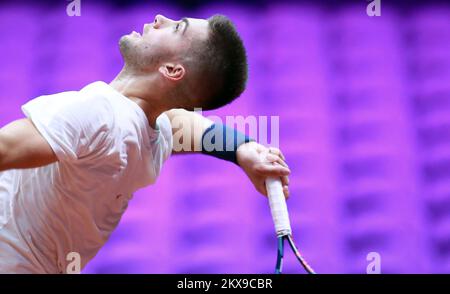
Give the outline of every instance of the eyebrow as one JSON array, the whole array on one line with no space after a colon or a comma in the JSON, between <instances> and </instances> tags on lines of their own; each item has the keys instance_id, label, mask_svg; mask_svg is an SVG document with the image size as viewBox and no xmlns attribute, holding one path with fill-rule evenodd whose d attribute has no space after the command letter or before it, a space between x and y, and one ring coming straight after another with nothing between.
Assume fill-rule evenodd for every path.
<instances>
[{"instance_id":1,"label":"eyebrow","mask_svg":"<svg viewBox=\"0 0 450 294\"><path fill-rule=\"evenodd\" d=\"M181 22L184 22L185 24L184 30L183 30L182 34L184 34L187 29L189 25L189 22L187 17L183 17L181 20Z\"/></svg>"}]
</instances>

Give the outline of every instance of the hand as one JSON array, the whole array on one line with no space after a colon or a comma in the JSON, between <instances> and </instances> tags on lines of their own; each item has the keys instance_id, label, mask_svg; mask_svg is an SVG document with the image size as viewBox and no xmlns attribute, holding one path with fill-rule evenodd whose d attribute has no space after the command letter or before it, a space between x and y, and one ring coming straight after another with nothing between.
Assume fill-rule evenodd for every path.
<instances>
[{"instance_id":1,"label":"hand","mask_svg":"<svg viewBox=\"0 0 450 294\"><path fill-rule=\"evenodd\" d=\"M289 191L288 187L290 170L285 161L285 157L279 149L271 147L269 148L255 142L249 142L239 146L237 150L237 159L238 163L242 168L256 188L263 195L267 196L267 192L265 184L265 179L268 177L280 177L282 182L285 198L289 198Z\"/></svg>"}]
</instances>

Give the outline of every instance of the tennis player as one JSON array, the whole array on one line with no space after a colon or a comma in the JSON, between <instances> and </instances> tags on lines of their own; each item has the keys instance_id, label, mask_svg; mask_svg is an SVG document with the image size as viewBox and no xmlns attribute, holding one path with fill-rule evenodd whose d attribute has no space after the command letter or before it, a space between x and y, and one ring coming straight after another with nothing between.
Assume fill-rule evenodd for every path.
<instances>
[{"instance_id":1,"label":"tennis player","mask_svg":"<svg viewBox=\"0 0 450 294\"><path fill-rule=\"evenodd\" d=\"M247 77L247 64L244 46L232 23L224 16L216 15L208 19L185 18L175 21L158 14L153 23L145 24L142 34L134 32L121 38L119 43L124 62L124 68L111 83L95 82L80 90L39 97L21 106L26 118L15 121L0 129L0 273L66 273L68 253L75 252L79 254L82 268L91 260L105 243L118 224L134 192L155 182L164 163L175 149L179 153L200 152L236 163L242 168L259 192L266 194L264 179L269 176L282 177L285 196L288 196L288 176L290 172L279 149L264 147L234 129L213 122L192 111L196 106L205 110L218 108L231 102L243 92ZM185 131L179 140L173 139L180 126L172 127L172 122L181 116L186 123L182 127L188 129L194 126L201 126L201 132ZM260 158L262 153L268 153L264 160ZM187 145L192 148L178 148Z\"/></svg>"}]
</instances>

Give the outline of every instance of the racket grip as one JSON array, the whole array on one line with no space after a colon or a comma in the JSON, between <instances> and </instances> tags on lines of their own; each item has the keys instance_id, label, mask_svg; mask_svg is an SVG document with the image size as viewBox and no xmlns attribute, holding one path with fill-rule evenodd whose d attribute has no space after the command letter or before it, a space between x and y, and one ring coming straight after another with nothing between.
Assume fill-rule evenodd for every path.
<instances>
[{"instance_id":1,"label":"racket grip","mask_svg":"<svg viewBox=\"0 0 450 294\"><path fill-rule=\"evenodd\" d=\"M274 224L277 236L282 236L291 235L291 231L292 233L288 212L286 202L283 191L281 180L277 178L270 177L266 179L265 183L268 195L269 203Z\"/></svg>"}]
</instances>

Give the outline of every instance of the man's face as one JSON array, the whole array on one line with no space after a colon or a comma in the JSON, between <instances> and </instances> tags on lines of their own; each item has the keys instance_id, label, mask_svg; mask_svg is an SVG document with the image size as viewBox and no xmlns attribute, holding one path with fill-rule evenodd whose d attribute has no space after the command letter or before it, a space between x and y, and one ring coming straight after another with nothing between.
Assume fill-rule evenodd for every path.
<instances>
[{"instance_id":1,"label":"man's face","mask_svg":"<svg viewBox=\"0 0 450 294\"><path fill-rule=\"evenodd\" d=\"M187 54L192 42L206 40L208 35L208 23L206 19L185 18L175 21L157 14L153 22L144 25L142 33L134 32L122 37L119 42L122 55L127 64L134 66L143 71L153 70L165 62L181 62Z\"/></svg>"}]
</instances>

